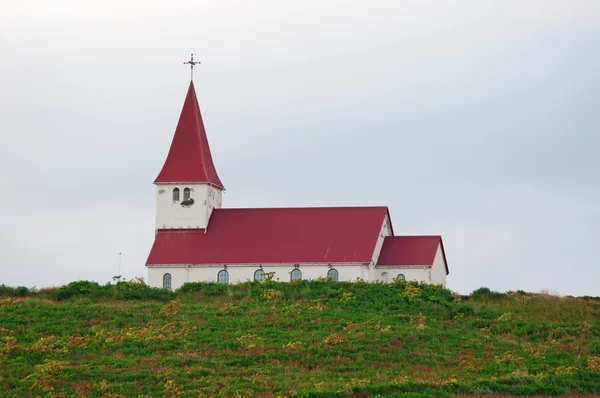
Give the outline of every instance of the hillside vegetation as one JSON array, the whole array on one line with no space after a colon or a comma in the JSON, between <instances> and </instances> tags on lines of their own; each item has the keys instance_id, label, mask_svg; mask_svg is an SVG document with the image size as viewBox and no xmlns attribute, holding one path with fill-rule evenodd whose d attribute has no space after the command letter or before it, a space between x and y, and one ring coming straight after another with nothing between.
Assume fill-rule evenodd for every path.
<instances>
[{"instance_id":1,"label":"hillside vegetation","mask_svg":"<svg viewBox=\"0 0 600 398\"><path fill-rule=\"evenodd\" d=\"M92 282L75 282L62 288L38 291L0 286L0 396L157 397L254 397L335 397L400 396L417 397L494 394L531 395L572 395L600 393L600 299L576 298L518 292L503 294L479 288L466 300L439 286L399 281L390 284L319 281L273 282L221 285L214 283L188 283L176 292L146 287L140 279L101 286Z\"/></svg>"}]
</instances>

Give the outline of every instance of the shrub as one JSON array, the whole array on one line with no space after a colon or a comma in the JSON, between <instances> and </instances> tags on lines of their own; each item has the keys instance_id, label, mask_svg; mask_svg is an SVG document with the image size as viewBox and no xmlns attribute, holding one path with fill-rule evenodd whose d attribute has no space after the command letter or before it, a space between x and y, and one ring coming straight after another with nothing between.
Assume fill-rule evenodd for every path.
<instances>
[{"instance_id":1,"label":"shrub","mask_svg":"<svg viewBox=\"0 0 600 398\"><path fill-rule=\"evenodd\" d=\"M184 293L199 292L209 297L225 295L228 289L228 285L220 283L214 282L187 282L182 285L177 291L177 293Z\"/></svg>"},{"instance_id":2,"label":"shrub","mask_svg":"<svg viewBox=\"0 0 600 398\"><path fill-rule=\"evenodd\" d=\"M207 283L203 291L206 296L221 296L226 294L228 289L228 285L223 284L214 282L209 282L211 283Z\"/></svg>"},{"instance_id":3,"label":"shrub","mask_svg":"<svg viewBox=\"0 0 600 398\"><path fill-rule=\"evenodd\" d=\"M87 296L98 297L110 295L107 289L103 289L97 282L83 280L81 281L72 282L67 285L59 288L55 292L55 298L59 301L65 300L77 296Z\"/></svg>"},{"instance_id":4,"label":"shrub","mask_svg":"<svg viewBox=\"0 0 600 398\"><path fill-rule=\"evenodd\" d=\"M203 283L201 282L185 282L181 287L176 290L176 293L185 293L198 292L202 290L202 287Z\"/></svg>"},{"instance_id":5,"label":"shrub","mask_svg":"<svg viewBox=\"0 0 600 398\"><path fill-rule=\"evenodd\" d=\"M458 317L458 318L466 316L470 316L474 314L474 310L472 306L468 304L460 303L462 304L453 304L451 308L451 312L450 315L451 319ZM458 315L461 314L460 316Z\"/></svg>"},{"instance_id":6,"label":"shrub","mask_svg":"<svg viewBox=\"0 0 600 398\"><path fill-rule=\"evenodd\" d=\"M242 336L237 339L240 344L241 347L251 349L256 347L262 344L263 340L264 339L255 334L247 334Z\"/></svg>"},{"instance_id":7,"label":"shrub","mask_svg":"<svg viewBox=\"0 0 600 398\"><path fill-rule=\"evenodd\" d=\"M0 286L0 296L1 296L24 297L37 292L35 288L29 289L28 288L23 286L15 287L13 287L7 286L3 284L1 285Z\"/></svg>"},{"instance_id":8,"label":"shrub","mask_svg":"<svg viewBox=\"0 0 600 398\"><path fill-rule=\"evenodd\" d=\"M217 308L218 313L222 315L234 315L236 312L238 307L230 303L224 303Z\"/></svg>"},{"instance_id":9,"label":"shrub","mask_svg":"<svg viewBox=\"0 0 600 398\"><path fill-rule=\"evenodd\" d=\"M129 281L119 281L114 287L114 294L116 299L135 300L151 299L155 300L166 301L173 299L174 294L171 290L164 288L158 288L150 287L144 282L143 278L134 278Z\"/></svg>"},{"instance_id":10,"label":"shrub","mask_svg":"<svg viewBox=\"0 0 600 398\"><path fill-rule=\"evenodd\" d=\"M99 285L97 282L87 281L82 281L72 282L65 286L58 288L54 294L56 300L60 301L76 297L87 297L91 298L112 297L118 299L130 300L137 299L149 299L165 301L172 299L173 293L168 289L148 287L142 278L135 278L129 281L120 281L113 285L109 283L103 286Z\"/></svg>"},{"instance_id":11,"label":"shrub","mask_svg":"<svg viewBox=\"0 0 600 398\"><path fill-rule=\"evenodd\" d=\"M326 345L338 345L343 343L344 341L342 337L339 334L333 333L323 340L323 343Z\"/></svg>"},{"instance_id":12,"label":"shrub","mask_svg":"<svg viewBox=\"0 0 600 398\"><path fill-rule=\"evenodd\" d=\"M404 290L400 295L400 297L410 303L420 300L421 295L422 291L418 287L411 284L412 285L407 285Z\"/></svg>"},{"instance_id":13,"label":"shrub","mask_svg":"<svg viewBox=\"0 0 600 398\"><path fill-rule=\"evenodd\" d=\"M485 301L486 300L498 300L503 299L508 296L504 293L495 292L486 287L482 287L477 289L471 293L471 298L475 300Z\"/></svg>"},{"instance_id":14,"label":"shrub","mask_svg":"<svg viewBox=\"0 0 600 398\"><path fill-rule=\"evenodd\" d=\"M181 304L180 302L175 300L171 300L166 304L161 307L160 312L161 314L168 315L176 315L180 313L181 311Z\"/></svg>"},{"instance_id":15,"label":"shrub","mask_svg":"<svg viewBox=\"0 0 600 398\"><path fill-rule=\"evenodd\" d=\"M44 287L46 288L41 288L37 293L37 297L47 299L55 299L56 295L56 291L61 288L59 287Z\"/></svg>"},{"instance_id":16,"label":"shrub","mask_svg":"<svg viewBox=\"0 0 600 398\"><path fill-rule=\"evenodd\" d=\"M283 300L284 296L283 292L273 289L267 289L261 294L261 298L270 301Z\"/></svg>"}]
</instances>

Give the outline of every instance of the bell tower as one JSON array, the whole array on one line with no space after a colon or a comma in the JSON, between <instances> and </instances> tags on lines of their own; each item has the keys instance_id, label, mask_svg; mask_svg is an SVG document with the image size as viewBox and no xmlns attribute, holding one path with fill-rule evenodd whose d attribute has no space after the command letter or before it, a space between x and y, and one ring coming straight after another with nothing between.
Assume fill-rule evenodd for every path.
<instances>
[{"instance_id":1,"label":"bell tower","mask_svg":"<svg viewBox=\"0 0 600 398\"><path fill-rule=\"evenodd\" d=\"M188 90L170 148L164 164L154 183L157 189L156 229L197 228L207 228L212 210L221 206L224 187L216 171L212 158L195 91L193 81L191 81ZM197 63L191 59L191 68Z\"/></svg>"}]
</instances>

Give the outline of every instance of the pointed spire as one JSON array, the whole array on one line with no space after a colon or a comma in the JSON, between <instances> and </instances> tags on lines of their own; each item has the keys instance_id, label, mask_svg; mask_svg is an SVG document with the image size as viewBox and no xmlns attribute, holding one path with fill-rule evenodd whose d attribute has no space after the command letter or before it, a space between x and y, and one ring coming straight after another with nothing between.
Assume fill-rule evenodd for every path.
<instances>
[{"instance_id":1,"label":"pointed spire","mask_svg":"<svg viewBox=\"0 0 600 398\"><path fill-rule=\"evenodd\" d=\"M193 81L191 81L170 149L162 169L154 182L159 183L209 183L225 189L218 176L213 162L195 91Z\"/></svg>"}]
</instances>

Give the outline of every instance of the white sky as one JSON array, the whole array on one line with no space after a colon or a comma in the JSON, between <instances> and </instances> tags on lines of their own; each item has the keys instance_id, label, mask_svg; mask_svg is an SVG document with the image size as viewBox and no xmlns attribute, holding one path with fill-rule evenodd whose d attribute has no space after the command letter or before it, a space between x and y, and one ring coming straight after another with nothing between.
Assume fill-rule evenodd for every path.
<instances>
[{"instance_id":1,"label":"white sky","mask_svg":"<svg viewBox=\"0 0 600 398\"><path fill-rule=\"evenodd\" d=\"M483 285L498 290L553 290L560 294L600 295L600 261L597 254L600 229L600 1L562 1L324 1L54 1L0 0L0 218L0 283L42 287L83 279L105 282L118 273L118 252L122 252L122 271L126 278L146 275L144 264L154 236L155 191L152 183L164 162L186 92L190 71L182 64L192 51L202 63L195 71L196 87L216 167L227 189L224 207L389 205L396 234L443 234L450 268L448 287L465 294Z\"/></svg>"}]
</instances>

